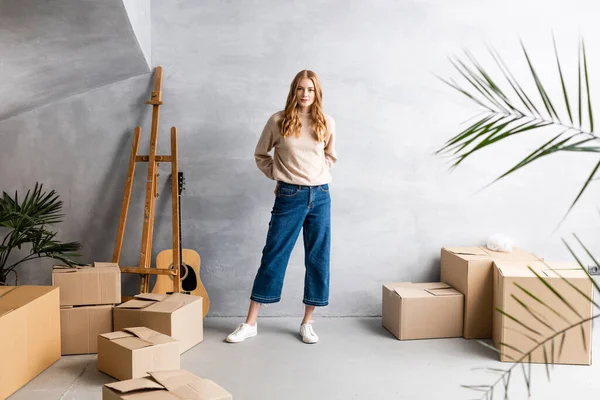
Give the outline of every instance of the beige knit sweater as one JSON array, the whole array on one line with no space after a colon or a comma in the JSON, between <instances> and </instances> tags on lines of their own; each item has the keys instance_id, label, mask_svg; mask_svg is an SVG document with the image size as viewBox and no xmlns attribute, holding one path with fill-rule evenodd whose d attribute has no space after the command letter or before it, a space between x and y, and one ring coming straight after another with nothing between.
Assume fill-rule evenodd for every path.
<instances>
[{"instance_id":1,"label":"beige knit sweater","mask_svg":"<svg viewBox=\"0 0 600 400\"><path fill-rule=\"evenodd\" d=\"M279 128L279 121L283 118L284 112L280 111L270 117L264 128L255 150L255 158L257 166L268 178L293 184L311 186L321 185L331 182L330 168L334 165L337 160L335 148L335 121L331 116L326 115L327 124L330 136L326 142L317 142L312 127L310 114L299 113L300 120L302 125L301 133L299 137L288 136L287 138L282 137ZM268 153L274 148L272 156Z\"/></svg>"}]
</instances>

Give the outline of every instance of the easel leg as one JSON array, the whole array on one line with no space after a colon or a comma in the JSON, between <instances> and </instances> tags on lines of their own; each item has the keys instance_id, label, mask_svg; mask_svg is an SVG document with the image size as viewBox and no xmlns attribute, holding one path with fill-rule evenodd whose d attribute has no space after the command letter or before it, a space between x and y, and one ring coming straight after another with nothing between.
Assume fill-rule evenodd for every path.
<instances>
[{"instance_id":1,"label":"easel leg","mask_svg":"<svg viewBox=\"0 0 600 400\"><path fill-rule=\"evenodd\" d=\"M145 268L150 268L152 241L152 237L154 221L154 214L157 166L156 156L158 137L158 132L162 78L162 69L156 68L155 85L152 98L159 103L150 102L153 106L152 115L151 134L148 163L148 168L146 184L146 191L144 215L144 220L142 236L142 242L140 250L140 259L139 266ZM149 276L146 274L141 276L140 289L140 293L147 293L149 285Z\"/></svg>"},{"instance_id":2,"label":"easel leg","mask_svg":"<svg viewBox=\"0 0 600 400\"><path fill-rule=\"evenodd\" d=\"M122 204L118 229L112 260L113 263L118 263L119 261L122 248L125 229L131 195L136 164L136 158L139 146L139 142L141 131L141 127L137 126L134 131L134 135L129 163L124 196Z\"/></svg>"}]
</instances>

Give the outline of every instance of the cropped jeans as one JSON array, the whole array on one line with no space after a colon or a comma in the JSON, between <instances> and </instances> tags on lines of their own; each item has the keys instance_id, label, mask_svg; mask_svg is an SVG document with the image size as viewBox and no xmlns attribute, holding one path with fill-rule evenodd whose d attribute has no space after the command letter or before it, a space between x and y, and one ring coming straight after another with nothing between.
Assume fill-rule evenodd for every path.
<instances>
[{"instance_id":1,"label":"cropped jeans","mask_svg":"<svg viewBox=\"0 0 600 400\"><path fill-rule=\"evenodd\" d=\"M328 184L316 186L303 186L279 182L265 245L262 252L261 264L256 275L250 299L262 304L275 303L280 300L286 270L292 250L302 228L305 254L305 275L303 304L317 306L327 306L329 301L331 220L330 216L331 202Z\"/></svg>"}]
</instances>

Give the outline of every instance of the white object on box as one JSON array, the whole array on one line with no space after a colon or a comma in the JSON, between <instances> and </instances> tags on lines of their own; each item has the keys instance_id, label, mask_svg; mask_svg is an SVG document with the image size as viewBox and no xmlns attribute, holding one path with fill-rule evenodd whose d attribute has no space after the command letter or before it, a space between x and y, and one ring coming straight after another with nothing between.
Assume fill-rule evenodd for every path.
<instances>
[{"instance_id":1,"label":"white object on box","mask_svg":"<svg viewBox=\"0 0 600 400\"><path fill-rule=\"evenodd\" d=\"M513 252L513 243L512 239L505 235L497 233L490 236L487 241L487 248L494 251L505 252Z\"/></svg>"}]
</instances>

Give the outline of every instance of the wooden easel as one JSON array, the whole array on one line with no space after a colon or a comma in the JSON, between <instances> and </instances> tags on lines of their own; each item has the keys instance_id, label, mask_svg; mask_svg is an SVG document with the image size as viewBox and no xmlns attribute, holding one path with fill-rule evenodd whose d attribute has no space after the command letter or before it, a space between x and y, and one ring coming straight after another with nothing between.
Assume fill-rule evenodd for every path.
<instances>
[{"instance_id":1,"label":"wooden easel","mask_svg":"<svg viewBox=\"0 0 600 400\"><path fill-rule=\"evenodd\" d=\"M120 268L123 273L141 274L140 293L149 293L150 275L173 275L173 293L180 293L180 257L179 252L180 244L179 228L178 183L177 132L175 127L171 127L171 155L157 155L158 130L160 105L162 105L162 67L155 68L155 81L151 99L145 103L153 106L149 155L138 155L139 140L141 132L141 127L135 127L133 141L129 164L116 241L112 259L113 263L118 263L122 247L136 164L138 162L148 162L145 198L144 219L139 263L138 267L125 266ZM155 210L155 199L158 195L158 168L159 162L171 162L172 194L173 265L172 269L164 269L150 268L152 252L152 244Z\"/></svg>"}]
</instances>

